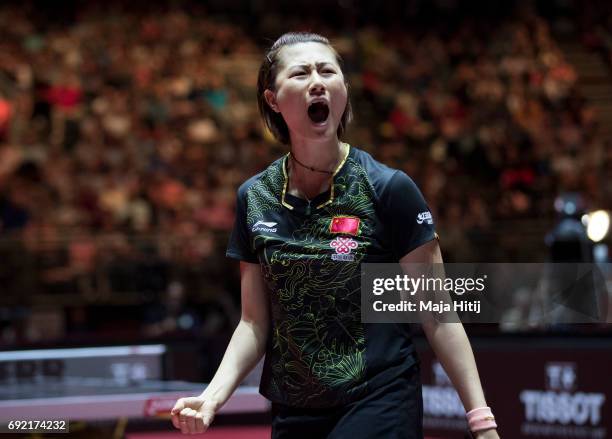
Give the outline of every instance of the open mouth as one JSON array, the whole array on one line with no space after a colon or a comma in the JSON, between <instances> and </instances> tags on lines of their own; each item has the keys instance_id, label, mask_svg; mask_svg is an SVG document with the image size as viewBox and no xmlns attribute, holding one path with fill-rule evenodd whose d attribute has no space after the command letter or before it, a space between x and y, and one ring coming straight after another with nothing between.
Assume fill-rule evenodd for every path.
<instances>
[{"instance_id":1,"label":"open mouth","mask_svg":"<svg viewBox=\"0 0 612 439\"><path fill-rule=\"evenodd\" d=\"M308 115L312 122L317 123L321 123L327 120L329 113L329 109L328 105L324 102L315 102L308 107Z\"/></svg>"}]
</instances>

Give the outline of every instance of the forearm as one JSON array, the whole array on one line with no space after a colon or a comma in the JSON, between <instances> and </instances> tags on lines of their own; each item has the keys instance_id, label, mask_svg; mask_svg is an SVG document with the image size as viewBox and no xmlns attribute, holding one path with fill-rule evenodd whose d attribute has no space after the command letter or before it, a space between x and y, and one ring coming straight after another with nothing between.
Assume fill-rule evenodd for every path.
<instances>
[{"instance_id":1,"label":"forearm","mask_svg":"<svg viewBox=\"0 0 612 439\"><path fill-rule=\"evenodd\" d=\"M250 321L245 320L241 320L237 326L229 343L221 363L212 380L202 394L203 397L211 398L217 401L221 407L224 403L225 404L237 387L260 360L265 352L267 333L267 328L263 328Z\"/></svg>"},{"instance_id":2,"label":"forearm","mask_svg":"<svg viewBox=\"0 0 612 439\"><path fill-rule=\"evenodd\" d=\"M422 326L435 354L445 370L457 391L466 411L479 407L487 406L478 373L476 364L469 340L461 323L434 323Z\"/></svg>"}]
</instances>

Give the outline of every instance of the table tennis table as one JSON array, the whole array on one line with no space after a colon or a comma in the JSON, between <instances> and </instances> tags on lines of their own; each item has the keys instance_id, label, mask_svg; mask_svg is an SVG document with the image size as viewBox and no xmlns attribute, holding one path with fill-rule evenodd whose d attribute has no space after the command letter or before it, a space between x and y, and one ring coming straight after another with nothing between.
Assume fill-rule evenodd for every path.
<instances>
[{"instance_id":1,"label":"table tennis table","mask_svg":"<svg viewBox=\"0 0 612 439\"><path fill-rule=\"evenodd\" d=\"M160 381L156 380L121 383L111 379L93 378L65 378L55 381L49 381L6 384L0 386L0 423L18 419L23 420L59 419L74 420L114 420L118 418L135 418L168 417L171 409L178 398L200 394L205 387L206 383L194 383L178 381ZM258 393L257 387L239 387L227 403L220 410L219 414L262 413L269 411L269 402Z\"/></svg>"},{"instance_id":2,"label":"table tennis table","mask_svg":"<svg viewBox=\"0 0 612 439\"><path fill-rule=\"evenodd\" d=\"M0 432L10 433L14 437L25 437L9 430L9 421L69 421L70 437L89 438L129 437L124 435L128 422L133 426L139 424L146 428L157 426L159 430L172 430L170 422L170 411L178 398L200 394L207 387L206 383L166 380L163 371L164 356L168 353L166 345L129 345L125 346L91 347L6 351L0 351ZM245 380L218 413L233 419L248 416L257 419L266 419L271 404L260 395L254 381ZM107 430L111 424L116 424L112 434ZM220 437L233 437L231 433Z\"/></svg>"},{"instance_id":3,"label":"table tennis table","mask_svg":"<svg viewBox=\"0 0 612 439\"><path fill-rule=\"evenodd\" d=\"M4 437L8 433L10 437L23 438L24 434L9 432L4 427L12 420L67 420L70 433L62 436L80 438L173 439L182 437L170 424L170 411L178 398L200 394L207 384L178 381L161 381L151 380L129 383L121 383L111 379L89 378L66 378L56 381L18 383L0 386L0 424L4 433L0 437ZM258 393L258 387L239 387L230 399L217 414L235 416L253 415L264 417L269 410L271 404ZM212 439L269 438L269 426L220 427L216 417L215 425L207 436ZM40 438L39 434L25 437ZM148 431L140 434L136 431Z\"/></svg>"}]
</instances>

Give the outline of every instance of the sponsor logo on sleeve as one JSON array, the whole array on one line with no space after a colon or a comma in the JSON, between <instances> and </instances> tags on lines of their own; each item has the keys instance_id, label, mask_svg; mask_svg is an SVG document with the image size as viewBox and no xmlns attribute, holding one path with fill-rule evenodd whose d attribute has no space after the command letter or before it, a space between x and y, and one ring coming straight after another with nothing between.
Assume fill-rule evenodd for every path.
<instances>
[{"instance_id":1,"label":"sponsor logo on sleeve","mask_svg":"<svg viewBox=\"0 0 612 439\"><path fill-rule=\"evenodd\" d=\"M428 224L433 224L433 219L431 213L428 211L418 213L416 221L419 224L427 223Z\"/></svg>"}]
</instances>

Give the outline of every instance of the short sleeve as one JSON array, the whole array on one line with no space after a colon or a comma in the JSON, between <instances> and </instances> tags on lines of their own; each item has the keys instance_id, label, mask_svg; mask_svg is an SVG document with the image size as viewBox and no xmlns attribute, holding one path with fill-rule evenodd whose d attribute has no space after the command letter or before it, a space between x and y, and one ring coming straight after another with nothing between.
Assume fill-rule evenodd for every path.
<instances>
[{"instance_id":1,"label":"short sleeve","mask_svg":"<svg viewBox=\"0 0 612 439\"><path fill-rule=\"evenodd\" d=\"M432 240L437 238L433 217L420 190L411 178L402 171L396 171L389 181L382 200L386 213L385 218L386 224L390 229L393 255L398 260L420 246Z\"/></svg>"},{"instance_id":2,"label":"short sleeve","mask_svg":"<svg viewBox=\"0 0 612 439\"><path fill-rule=\"evenodd\" d=\"M226 252L226 256L243 261L253 263L259 263L258 258L251 245L250 236L246 219L247 218L246 201L246 192L242 186L238 191L237 197L235 218L233 230L232 230Z\"/></svg>"}]
</instances>

